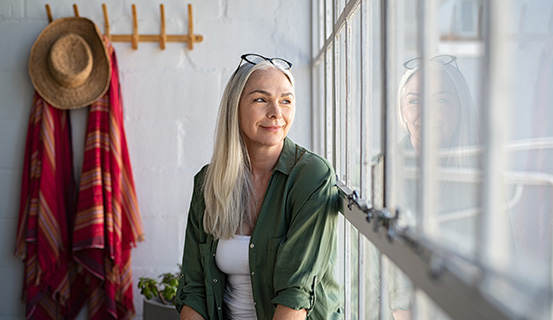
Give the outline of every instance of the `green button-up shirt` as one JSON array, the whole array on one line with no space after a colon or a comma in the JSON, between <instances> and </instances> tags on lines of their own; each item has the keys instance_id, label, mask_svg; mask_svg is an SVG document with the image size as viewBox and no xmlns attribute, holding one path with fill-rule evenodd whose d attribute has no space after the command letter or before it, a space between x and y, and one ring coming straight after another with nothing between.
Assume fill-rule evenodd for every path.
<instances>
[{"instance_id":1,"label":"green button-up shirt","mask_svg":"<svg viewBox=\"0 0 553 320\"><path fill-rule=\"evenodd\" d=\"M253 296L258 319L272 319L277 303L297 310L305 308L308 312L307 319L343 319L340 287L333 276L336 262L336 239L338 216L338 199L334 169L325 159L297 145L286 137L283 149L269 183L258 218L250 240L249 262ZM205 233L203 226L203 214L205 207L202 185L207 165L195 177L186 233L181 277L177 295L176 306L179 313L184 304L191 307L207 319L225 319L223 311L223 295L227 276L216 267L215 254L218 242L212 235Z\"/></svg>"}]
</instances>

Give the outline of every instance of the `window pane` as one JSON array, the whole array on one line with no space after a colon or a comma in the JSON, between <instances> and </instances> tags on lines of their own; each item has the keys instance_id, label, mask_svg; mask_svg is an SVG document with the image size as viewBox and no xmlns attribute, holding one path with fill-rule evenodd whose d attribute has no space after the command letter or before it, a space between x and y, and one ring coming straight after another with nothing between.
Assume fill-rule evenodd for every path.
<instances>
[{"instance_id":1,"label":"window pane","mask_svg":"<svg viewBox=\"0 0 553 320\"><path fill-rule=\"evenodd\" d=\"M406 82L405 92L422 92L422 77L426 77L427 89L420 104L413 104L412 96L406 95L402 102L404 119L409 130L412 143L416 154L420 154L420 144L416 136L422 136L419 128L429 127L428 136L423 138L423 143L431 144L432 153L425 161L431 161L431 166L438 169L428 173L425 177L430 182L424 196L432 201L424 212L424 231L427 237L432 238L438 243L458 253L473 257L475 246L475 223L481 210L481 205L479 200L481 176L481 135L479 113L474 97L480 97L479 93L482 65L482 42L477 32L480 0L466 0L458 3L443 3L427 12L437 18L435 29L427 30L426 41L438 45L426 47L430 59L426 60L424 71L416 65L418 60L412 61L410 67L411 79ZM425 110L429 110L430 116L417 118ZM445 31L441 26L449 26ZM424 125L425 119L430 126Z\"/></svg>"},{"instance_id":2,"label":"window pane","mask_svg":"<svg viewBox=\"0 0 553 320\"><path fill-rule=\"evenodd\" d=\"M433 320L449 320L450 318L423 292L417 289L416 294L417 316L418 319Z\"/></svg>"},{"instance_id":3,"label":"window pane","mask_svg":"<svg viewBox=\"0 0 553 320\"><path fill-rule=\"evenodd\" d=\"M404 78L402 78L406 71L403 66L403 62L418 56L417 45L417 18L416 1L400 0L390 5L388 14L390 20L387 25L393 29L389 32L392 51L389 57L388 68L390 72L388 79L388 116L389 136L387 140L390 145L388 149L391 156L386 160L392 163L393 170L387 170L391 183L386 186L392 197L390 202L396 204L401 210L399 223L404 226L416 226L416 219L419 202L421 195L419 184L419 159L416 154L411 141L411 136L403 116L403 109L400 101L403 97Z\"/></svg>"},{"instance_id":4,"label":"window pane","mask_svg":"<svg viewBox=\"0 0 553 320\"><path fill-rule=\"evenodd\" d=\"M333 162L334 166L336 167L334 156L334 109L334 103L333 99L334 95L333 64L333 46L329 46L326 51L325 60L325 88L326 86L325 95L325 137L326 141L325 156L329 161Z\"/></svg>"},{"instance_id":5,"label":"window pane","mask_svg":"<svg viewBox=\"0 0 553 320\"><path fill-rule=\"evenodd\" d=\"M385 311L387 315L384 319L410 319L412 307L411 303L412 289L412 284L408 277L391 261L384 255L380 258L382 259L383 280L386 286L385 291L387 293Z\"/></svg>"},{"instance_id":6,"label":"window pane","mask_svg":"<svg viewBox=\"0 0 553 320\"><path fill-rule=\"evenodd\" d=\"M336 85L335 83L336 119L336 141L337 145L336 147L337 157L336 174L341 181L347 181L346 163L347 121L346 86L346 28L342 28L338 34L337 33L336 41L335 76Z\"/></svg>"},{"instance_id":7,"label":"window pane","mask_svg":"<svg viewBox=\"0 0 553 320\"><path fill-rule=\"evenodd\" d=\"M313 66L313 91L312 98L314 107L312 108L313 116L313 150L319 154L324 154L325 139L324 128L324 104L325 90L324 83L325 85L324 70L324 60L322 59Z\"/></svg>"},{"instance_id":8,"label":"window pane","mask_svg":"<svg viewBox=\"0 0 553 320\"><path fill-rule=\"evenodd\" d=\"M375 320L379 319L380 291L380 267L379 263L380 257L380 252L372 243L362 236L362 254L364 262L362 266L364 281L363 301L364 315L364 320Z\"/></svg>"},{"instance_id":9,"label":"window pane","mask_svg":"<svg viewBox=\"0 0 553 320\"><path fill-rule=\"evenodd\" d=\"M496 238L489 240L494 250L487 250L486 257L491 267L511 278L511 290L498 291L494 285L487 286L490 293L502 301L506 307L521 315L531 314L535 319L552 319L552 278L553 178L553 94L553 42L550 36L553 6L550 1L542 0L532 2L509 0L501 4L511 16L493 22L499 26L492 35L498 40L494 45L490 62L492 70L491 80L495 85L492 89L489 109L493 113L490 122L500 121L501 126L488 129L489 145L486 149L495 151L495 155L499 161L494 163L493 169L499 182L496 186L497 201L494 206L499 214L488 216L491 221L485 235L491 234Z\"/></svg>"},{"instance_id":10,"label":"window pane","mask_svg":"<svg viewBox=\"0 0 553 320\"><path fill-rule=\"evenodd\" d=\"M325 35L325 39L329 38L333 31L334 24L333 17L333 12L334 4L333 0L324 0L325 2L325 11L326 9L325 20L326 30Z\"/></svg>"},{"instance_id":11,"label":"window pane","mask_svg":"<svg viewBox=\"0 0 553 320\"><path fill-rule=\"evenodd\" d=\"M351 131L350 129L351 138L349 139L351 147L349 158L350 176L350 181L353 188L357 190L361 190L361 106L361 96L362 92L361 87L362 83L361 78L362 69L361 68L361 13L358 9L350 21L351 28L349 40L351 51L349 54L349 70L350 92L351 124L350 122Z\"/></svg>"},{"instance_id":12,"label":"window pane","mask_svg":"<svg viewBox=\"0 0 553 320\"><path fill-rule=\"evenodd\" d=\"M358 310L359 306L359 302L358 298L359 294L359 286L360 282L359 273L359 238L358 240L359 233L355 227L348 223L349 229L349 236L347 240L349 243L349 260L350 258L349 267L349 286L346 303L350 305L349 312L349 319L359 319L359 315Z\"/></svg>"},{"instance_id":13,"label":"window pane","mask_svg":"<svg viewBox=\"0 0 553 320\"><path fill-rule=\"evenodd\" d=\"M382 115L382 101L381 96L382 88L380 62L381 39L380 22L380 1L366 1L362 3L363 25L363 58L362 69L363 75L363 83L362 110L363 124L362 131L364 144L363 149L363 182L362 197L367 200L374 201L374 205L381 208L383 191L382 178L376 176L373 183L373 168L379 169L383 166L377 166L378 161L382 155L382 145L381 147L383 122Z\"/></svg>"}]
</instances>

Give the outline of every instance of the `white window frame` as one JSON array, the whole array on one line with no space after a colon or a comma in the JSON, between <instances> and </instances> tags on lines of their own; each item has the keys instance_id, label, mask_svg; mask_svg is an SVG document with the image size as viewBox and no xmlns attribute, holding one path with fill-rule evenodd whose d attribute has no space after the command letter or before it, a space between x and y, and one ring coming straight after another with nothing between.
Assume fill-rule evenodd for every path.
<instances>
[{"instance_id":1,"label":"white window frame","mask_svg":"<svg viewBox=\"0 0 553 320\"><path fill-rule=\"evenodd\" d=\"M387 113L394 101L389 101L387 70L392 67L388 59L390 24L388 11L393 0L379 0L380 12L372 12L369 0L350 0L339 6L339 0L312 0L313 18L313 101L322 102L313 108L314 150L327 157L336 166L341 199L341 211L345 220L341 222L340 241L341 251L339 255L343 263L337 270L344 281L345 319L361 319L365 313L365 272L368 262L364 254L364 237L380 251L379 268L388 259L394 263L411 279L414 288L411 302L415 320L417 307L416 292L423 292L452 319L509 319L514 316L498 303L484 293L480 281L501 284L508 282L501 274L494 273L488 266L503 260L501 256L509 253L493 251L495 242L504 239L504 235L498 234L492 223L492 218L482 219L478 237L484 245L477 263L445 250L434 243L417 236L417 232L401 229L395 223L395 214L385 209L389 197L387 193L393 178L387 174L383 175L382 199L371 197L376 191L374 170L389 167L387 143L392 132L386 132L390 125ZM368 163L369 159L369 147L364 148L370 138L364 129L361 135L361 159L352 159L348 125L351 121L349 81L348 74L348 58L344 70L336 70L338 53L341 45L337 39L345 27L345 55L351 47L348 30L351 17L356 10L360 10L362 26L369 20L380 25L380 38L376 39L369 35L365 26L361 28L361 48L368 48L371 41L379 41L378 65L381 75L381 145L384 162L361 167L361 190L352 191L349 179L349 169L354 162ZM498 160L499 151L486 147L484 158L484 211L499 212L495 208L499 202L495 193L493 170L489 170ZM485 58L487 72L483 72L485 78L498 66L491 61L490 56L497 53L490 51L494 37L494 26L499 18L489 12L501 12L501 3L484 0L487 25L484 46L490 53ZM495 100L501 99L500 89L501 79L482 79L485 87L482 102L488 105L499 105ZM373 52L362 50L362 64L361 88L374 79L365 78L367 69L374 66ZM386 311L386 274L380 273L381 297L379 304L379 319L387 319L391 316ZM371 115L366 111L369 104L374 104L375 100L362 92L361 105L361 126L370 125ZM426 1L419 0L420 12L423 18L432 19L435 11L436 0ZM336 92L339 85L338 72L346 72L345 95L345 105L340 105L343 99L338 100ZM419 23L418 30L423 36L419 38L422 56L426 56L425 49L432 45L424 36L429 26ZM352 263L351 254L358 254L356 298L352 292ZM501 118L498 108L489 108L484 116L485 122ZM498 139L505 128L493 128L484 133L485 139ZM340 110L345 110L345 146L339 145L344 138L340 136ZM356 253L351 251L351 235L356 230L359 234ZM422 170L425 177L432 175L433 167L431 163L423 163ZM433 211L431 201L420 201L420 210ZM431 186L425 184L423 179L423 191L432 196ZM423 147L423 154L431 155L435 150ZM341 162L340 150L345 150L345 167ZM345 179L339 178L345 174Z\"/></svg>"}]
</instances>

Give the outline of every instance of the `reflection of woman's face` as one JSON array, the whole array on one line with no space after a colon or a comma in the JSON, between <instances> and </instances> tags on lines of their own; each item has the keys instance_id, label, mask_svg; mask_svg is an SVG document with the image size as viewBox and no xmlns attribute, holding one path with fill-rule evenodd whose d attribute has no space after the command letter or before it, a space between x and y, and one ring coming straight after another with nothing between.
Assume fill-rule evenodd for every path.
<instances>
[{"instance_id":1,"label":"reflection of woman's face","mask_svg":"<svg viewBox=\"0 0 553 320\"><path fill-rule=\"evenodd\" d=\"M432 82L438 85L431 87L430 98L430 103L436 104L434 109L438 111L435 117L435 122L433 126L433 134L439 134L440 146L447 146L451 144L451 139L454 135L459 125L460 107L460 101L453 82L448 75L443 72L433 74ZM420 149L422 132L421 127L422 116L420 102L421 102L420 73L415 73L407 82L403 89L401 101L401 112L409 131L411 142L416 151Z\"/></svg>"}]
</instances>

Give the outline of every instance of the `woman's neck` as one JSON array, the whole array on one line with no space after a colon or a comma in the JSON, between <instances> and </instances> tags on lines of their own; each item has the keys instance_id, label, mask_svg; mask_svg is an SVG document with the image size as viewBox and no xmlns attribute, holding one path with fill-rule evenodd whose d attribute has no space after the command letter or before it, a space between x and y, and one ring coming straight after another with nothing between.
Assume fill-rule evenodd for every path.
<instances>
[{"instance_id":1,"label":"woman's neck","mask_svg":"<svg viewBox=\"0 0 553 320\"><path fill-rule=\"evenodd\" d=\"M283 141L279 146L256 148L252 150L248 149L249 154L252 173L254 177L262 177L268 174L271 174L278 161L281 152L284 144Z\"/></svg>"}]
</instances>

